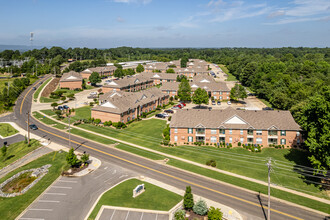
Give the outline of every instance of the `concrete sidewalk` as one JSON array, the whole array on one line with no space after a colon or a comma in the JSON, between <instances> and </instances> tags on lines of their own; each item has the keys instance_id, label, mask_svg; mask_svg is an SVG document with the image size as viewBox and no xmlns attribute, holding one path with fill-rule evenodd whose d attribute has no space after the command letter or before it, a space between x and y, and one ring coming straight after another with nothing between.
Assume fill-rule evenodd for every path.
<instances>
[{"instance_id":1,"label":"concrete sidewalk","mask_svg":"<svg viewBox=\"0 0 330 220\"><path fill-rule=\"evenodd\" d=\"M162 155L166 157L175 159L197 166L207 169L211 170L228 175L243 179L260 184L268 187L268 183L263 181L244 176L215 168L202 164L188 160L172 155L168 154L148 148L135 144L118 139L101 134L88 130L72 125L71 124L71 128L75 128L96 135L112 140L132 146L140 149ZM274 188L291 193L298 195L315 200L320 202L325 203L330 205L330 200L325 199L314 196L304 193L289 189L284 187L273 185L272 184L272 188ZM52 119L60 123L64 124L66 124L62 122L53 118ZM39 113L47 117L50 117L40 112Z\"/></svg>"}]
</instances>

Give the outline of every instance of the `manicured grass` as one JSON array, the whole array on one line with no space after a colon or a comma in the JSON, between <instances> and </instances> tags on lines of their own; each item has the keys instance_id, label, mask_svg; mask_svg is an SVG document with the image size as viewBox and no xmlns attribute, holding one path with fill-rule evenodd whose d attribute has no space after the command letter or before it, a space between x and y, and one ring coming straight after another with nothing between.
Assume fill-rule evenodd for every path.
<instances>
[{"instance_id":1,"label":"manicured grass","mask_svg":"<svg viewBox=\"0 0 330 220\"><path fill-rule=\"evenodd\" d=\"M43 97L42 95L40 98L40 102L43 103L50 103L59 101L59 99L54 99L47 97Z\"/></svg>"},{"instance_id":2,"label":"manicured grass","mask_svg":"<svg viewBox=\"0 0 330 220\"><path fill-rule=\"evenodd\" d=\"M45 189L57 179L66 165L66 159L65 161L66 153L64 152L60 153L56 152L52 152L37 159L37 160L33 161L26 165L17 169L4 177L4 178L0 179L1 183L12 176L21 171L34 168L38 168L44 165L49 164L53 165L49 168L49 172L33 187L24 194L19 196L10 198L6 198L0 197L0 207L1 219L5 219L7 220L14 219L35 200Z\"/></svg>"},{"instance_id":3,"label":"manicured grass","mask_svg":"<svg viewBox=\"0 0 330 220\"><path fill-rule=\"evenodd\" d=\"M39 87L34 94L34 99L37 99L41 91L50 80L52 80L52 78L51 78L49 79L48 79L40 86Z\"/></svg>"},{"instance_id":4,"label":"manicured grass","mask_svg":"<svg viewBox=\"0 0 330 220\"><path fill-rule=\"evenodd\" d=\"M263 149L261 153L254 153L239 147L230 149L224 148L218 148L207 146L193 146L163 147L159 144L162 140L162 131L166 125L166 121L155 119L150 120L144 120L130 124L127 129L121 130L105 127L98 127L88 124L79 125L79 127L98 133L132 143L189 160L202 164L205 164L207 160L214 159L217 163L217 168L263 181L267 181L267 171L266 162L269 157L280 162L284 162L286 166L284 171L281 166L273 165L274 174L277 177L272 180L273 183L324 198L329 198L325 191L320 190L320 186L312 184L308 181L316 182L320 180L316 178L310 178L305 182L305 177L292 170L297 163L299 165L310 166L304 152L298 150L267 148Z\"/></svg>"},{"instance_id":5,"label":"manicured grass","mask_svg":"<svg viewBox=\"0 0 330 220\"><path fill-rule=\"evenodd\" d=\"M116 145L116 148L133 153L137 155L141 156L154 160L161 160L165 159L165 156L151 152L140 149L129 145L123 144L118 144L120 145Z\"/></svg>"},{"instance_id":6,"label":"manicured grass","mask_svg":"<svg viewBox=\"0 0 330 220\"><path fill-rule=\"evenodd\" d=\"M0 154L0 169L2 169L3 168L24 156L30 152L40 147L41 146L39 142L40 141L34 140L36 139L31 139L30 144L31 144L29 148L28 144L25 144L24 141L23 141L12 144L7 147L7 151L5 156L2 155L4 154Z\"/></svg>"},{"instance_id":7,"label":"manicured grass","mask_svg":"<svg viewBox=\"0 0 330 220\"><path fill-rule=\"evenodd\" d=\"M91 108L93 107L89 106L85 106L83 107L82 107L75 109L75 116L72 116L70 120L70 122L71 124L78 120L83 119L89 119L91 116ZM68 123L68 118L65 118L63 121L63 122Z\"/></svg>"},{"instance_id":8,"label":"manicured grass","mask_svg":"<svg viewBox=\"0 0 330 220\"><path fill-rule=\"evenodd\" d=\"M68 126L58 123L59 124L52 126L55 128L57 128L63 130L68 128Z\"/></svg>"},{"instance_id":9,"label":"manicured grass","mask_svg":"<svg viewBox=\"0 0 330 220\"><path fill-rule=\"evenodd\" d=\"M53 116L56 115L54 111L50 109L46 109L48 110L40 110L41 112L49 116Z\"/></svg>"},{"instance_id":10,"label":"manicured grass","mask_svg":"<svg viewBox=\"0 0 330 220\"><path fill-rule=\"evenodd\" d=\"M59 123L55 121L37 112L33 112L34 116L44 123L48 125L55 125Z\"/></svg>"},{"instance_id":11,"label":"manicured grass","mask_svg":"<svg viewBox=\"0 0 330 220\"><path fill-rule=\"evenodd\" d=\"M222 64L217 65L223 70L224 73L228 75L228 79L227 77L226 81L237 81L236 77L230 73L226 66Z\"/></svg>"},{"instance_id":12,"label":"manicured grass","mask_svg":"<svg viewBox=\"0 0 330 220\"><path fill-rule=\"evenodd\" d=\"M159 187L149 183L141 181L137 179L130 179L116 186L105 193L102 196L91 214L88 219L94 219L98 213L102 205L116 206L123 207L144 209L153 210L168 211L181 201L183 198L179 195ZM132 189L141 184L145 184L145 191L137 197L135 198L132 197Z\"/></svg>"},{"instance_id":13,"label":"manicured grass","mask_svg":"<svg viewBox=\"0 0 330 220\"><path fill-rule=\"evenodd\" d=\"M15 134L19 132L13 127L10 124L6 123L0 123L0 135L3 137L7 137Z\"/></svg>"},{"instance_id":14,"label":"manicured grass","mask_svg":"<svg viewBox=\"0 0 330 220\"><path fill-rule=\"evenodd\" d=\"M15 193L20 192L27 186L33 182L37 177L33 177L31 176L32 172L31 170L31 172L27 172L22 174L18 177L14 179L5 185L2 189L3 192L8 193Z\"/></svg>"},{"instance_id":15,"label":"manicured grass","mask_svg":"<svg viewBox=\"0 0 330 220\"><path fill-rule=\"evenodd\" d=\"M71 129L71 133L74 134L81 136L81 137L89 139L95 141L105 144L112 144L116 143L115 141L99 136L86 132L76 129L72 128L74 129Z\"/></svg>"}]
</instances>

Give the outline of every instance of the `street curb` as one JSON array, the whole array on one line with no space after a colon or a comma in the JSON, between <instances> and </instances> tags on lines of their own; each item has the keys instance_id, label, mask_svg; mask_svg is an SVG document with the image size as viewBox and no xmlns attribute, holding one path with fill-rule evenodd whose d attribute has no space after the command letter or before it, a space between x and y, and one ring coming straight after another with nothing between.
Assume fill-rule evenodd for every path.
<instances>
[{"instance_id":1,"label":"street curb","mask_svg":"<svg viewBox=\"0 0 330 220\"><path fill-rule=\"evenodd\" d=\"M205 176L186 170L169 165L166 164L165 166L169 166L178 170L194 175L205 178L214 182L219 182L219 183L239 189L253 194L257 196L259 193L248 189L218 180ZM321 215L328 216L328 214L314 209L299 205L288 201L271 196L271 199L280 202L290 205L316 213L320 214ZM136 156L153 162L157 163L156 161L139 155L126 151L116 148L114 149ZM88 140L96 143L106 147L112 147L102 143L92 140L85 138ZM42 123L48 127L50 127L52 126L50 126L35 118L37 120ZM82 138L81 136L73 134L70 134L77 137ZM64 131L57 128L53 127L52 127L53 128L63 132ZM262 193L260 193L260 194L266 197L269 196ZM76 129L80 129L79 127L75 127ZM108 138L109 140L113 140L114 139ZM64 124L65 123L59 122L60 123ZM119 141L120 143L125 144L123 143Z\"/></svg>"},{"instance_id":2,"label":"street curb","mask_svg":"<svg viewBox=\"0 0 330 220\"><path fill-rule=\"evenodd\" d=\"M39 103L37 104L41 103L40 100L42 92L43 92L48 85L49 84L53 81L54 77L50 76L52 77L50 77L51 79L42 89L39 93L39 95L38 95L36 103ZM32 94L34 95L34 94L36 91ZM49 79L44 80L46 81Z\"/></svg>"}]
</instances>

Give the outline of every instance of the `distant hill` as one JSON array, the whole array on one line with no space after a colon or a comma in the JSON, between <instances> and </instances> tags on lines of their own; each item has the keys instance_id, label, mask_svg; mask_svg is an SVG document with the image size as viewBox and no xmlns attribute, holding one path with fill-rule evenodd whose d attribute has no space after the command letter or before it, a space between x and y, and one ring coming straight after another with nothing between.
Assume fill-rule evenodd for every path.
<instances>
[{"instance_id":1,"label":"distant hill","mask_svg":"<svg viewBox=\"0 0 330 220\"><path fill-rule=\"evenodd\" d=\"M45 46L34 46L18 45L0 45L0 52L6 50L12 50L27 51L33 49L40 49L44 47Z\"/></svg>"}]
</instances>

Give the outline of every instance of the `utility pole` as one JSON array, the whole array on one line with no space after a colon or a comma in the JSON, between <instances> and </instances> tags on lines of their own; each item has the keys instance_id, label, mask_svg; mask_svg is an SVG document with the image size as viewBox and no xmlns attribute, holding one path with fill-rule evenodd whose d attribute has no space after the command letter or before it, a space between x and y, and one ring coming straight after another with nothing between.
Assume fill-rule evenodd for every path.
<instances>
[{"instance_id":1,"label":"utility pole","mask_svg":"<svg viewBox=\"0 0 330 220\"><path fill-rule=\"evenodd\" d=\"M9 93L10 83L8 80L8 84L7 95L9 98Z\"/></svg>"},{"instance_id":2,"label":"utility pole","mask_svg":"<svg viewBox=\"0 0 330 220\"><path fill-rule=\"evenodd\" d=\"M37 72L37 67L38 65L36 63L36 77L38 75Z\"/></svg>"},{"instance_id":3,"label":"utility pole","mask_svg":"<svg viewBox=\"0 0 330 220\"><path fill-rule=\"evenodd\" d=\"M29 120L29 111L27 114L27 124L28 138L28 146L30 143L30 133Z\"/></svg>"},{"instance_id":4,"label":"utility pole","mask_svg":"<svg viewBox=\"0 0 330 220\"><path fill-rule=\"evenodd\" d=\"M71 135L70 122L70 116L68 116L69 130L69 149L71 149Z\"/></svg>"},{"instance_id":5,"label":"utility pole","mask_svg":"<svg viewBox=\"0 0 330 220\"><path fill-rule=\"evenodd\" d=\"M267 164L268 170L268 216L267 220L270 220L270 180L271 164L271 159L270 157Z\"/></svg>"}]
</instances>

